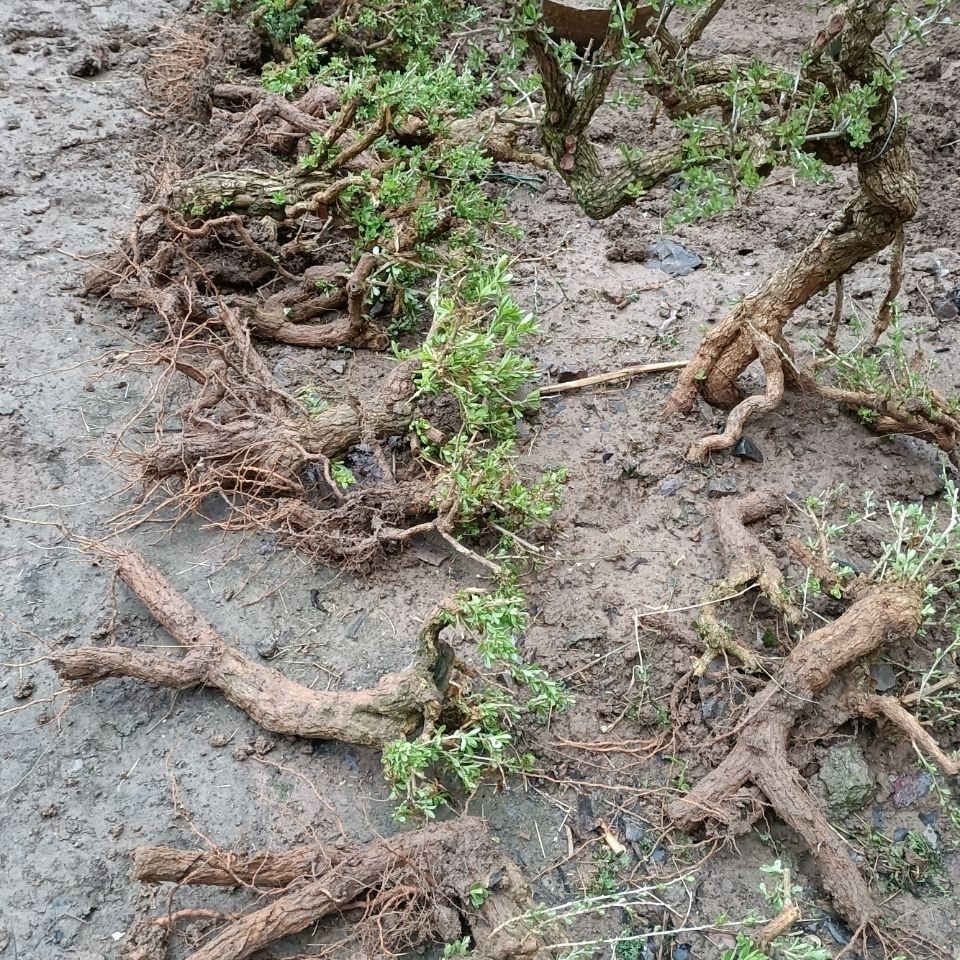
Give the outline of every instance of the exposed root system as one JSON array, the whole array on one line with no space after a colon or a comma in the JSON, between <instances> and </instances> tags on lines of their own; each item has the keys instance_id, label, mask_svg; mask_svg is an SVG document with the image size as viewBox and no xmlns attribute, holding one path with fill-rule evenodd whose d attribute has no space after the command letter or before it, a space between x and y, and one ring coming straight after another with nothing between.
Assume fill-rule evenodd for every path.
<instances>
[{"instance_id":1,"label":"exposed root system","mask_svg":"<svg viewBox=\"0 0 960 960\"><path fill-rule=\"evenodd\" d=\"M693 786L689 793L672 802L667 810L674 823L684 830L705 822L720 823L736 834L757 820L765 803L804 840L820 870L823 884L842 916L856 928L879 919L879 907L840 839L790 759L791 740L800 725L808 727L818 719L828 687L833 701L840 689L840 706L832 705L829 716L840 722L855 715L889 721L949 775L958 768L898 700L857 691L842 693L844 684L853 684L848 669L889 643L903 644L915 635L921 623L922 589L910 583L862 583L854 601L836 621L801 637L788 656L773 669L767 664L770 682L747 702L735 732L736 744L719 766ZM774 569L772 556L742 525L777 510L778 494L759 493L722 507L717 516L718 528L732 572L724 583L729 588L752 578L759 584L767 600L789 619L797 612L785 601L782 576Z\"/></svg>"},{"instance_id":2,"label":"exposed root system","mask_svg":"<svg viewBox=\"0 0 960 960\"><path fill-rule=\"evenodd\" d=\"M190 960L241 960L286 938L328 921L343 936L337 946L346 954L383 958L425 944L451 942L469 937L478 957L502 959L539 956L539 942L522 933L522 925L508 922L522 916L530 907L529 890L517 868L499 852L479 819L463 818L355 848L305 846L284 854L261 852L247 856L225 851L183 851L160 847L140 847L134 853L134 877L144 883L173 882L179 884L243 887L262 893L257 906L224 924L209 941L189 955ZM476 907L469 891L480 887L487 893L482 903Z\"/></svg>"}]
</instances>

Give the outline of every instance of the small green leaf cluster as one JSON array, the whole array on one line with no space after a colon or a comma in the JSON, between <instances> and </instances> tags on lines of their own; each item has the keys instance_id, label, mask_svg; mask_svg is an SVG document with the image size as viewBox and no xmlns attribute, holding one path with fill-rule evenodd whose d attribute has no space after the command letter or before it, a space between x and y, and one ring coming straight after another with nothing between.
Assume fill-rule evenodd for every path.
<instances>
[{"instance_id":1,"label":"small green leaf cluster","mask_svg":"<svg viewBox=\"0 0 960 960\"><path fill-rule=\"evenodd\" d=\"M525 772L532 768L533 757L515 750L512 733L502 725L517 720L520 712L510 697L489 690L470 698L461 698L457 705L468 718L460 727L448 729L441 724L428 736L411 741L400 739L387 745L381 758L384 774L391 789L391 799L400 800L393 814L399 822L406 822L416 816L434 819L438 810L449 803L450 796L446 783L452 781L468 793L474 792L485 778Z\"/></svg>"}]
</instances>

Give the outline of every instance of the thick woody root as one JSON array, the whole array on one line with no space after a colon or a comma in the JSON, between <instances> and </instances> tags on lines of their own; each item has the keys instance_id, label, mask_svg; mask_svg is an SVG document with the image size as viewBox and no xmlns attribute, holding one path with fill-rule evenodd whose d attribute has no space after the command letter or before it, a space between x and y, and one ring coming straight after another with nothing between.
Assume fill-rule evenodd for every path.
<instances>
[{"instance_id":1,"label":"thick woody root","mask_svg":"<svg viewBox=\"0 0 960 960\"><path fill-rule=\"evenodd\" d=\"M786 500L779 491L759 491L745 497L725 500L713 512L722 555L728 570L725 577L711 585L702 598L702 609L697 621L697 632L703 639L707 649L694 666L693 676L703 676L712 660L719 655L733 655L753 671L761 667L758 657L732 637L728 628L721 623L716 613L717 604L736 596L755 584L773 608L783 616L789 626L800 622L800 612L791 601L781 570L773 554L747 527L783 509Z\"/></svg>"},{"instance_id":2,"label":"thick woody root","mask_svg":"<svg viewBox=\"0 0 960 960\"><path fill-rule=\"evenodd\" d=\"M87 541L83 548L100 562L112 564L119 576L172 638L185 648L185 656L179 659L122 647L76 648L54 652L47 658L61 678L81 688L110 677L128 677L174 689L213 688L270 732L378 747L413 733L438 717L454 662L452 650L439 638L448 614L454 609L453 601L443 601L424 621L412 666L399 673L386 675L371 689L339 693L315 691L290 680L278 671L254 661L226 642L204 616L179 595L163 574L140 555L123 547Z\"/></svg>"},{"instance_id":3,"label":"thick woody root","mask_svg":"<svg viewBox=\"0 0 960 960\"><path fill-rule=\"evenodd\" d=\"M789 757L791 738L799 727L812 724L820 696L833 681L853 682L844 672L888 643L906 643L919 629L923 604L922 589L910 583L868 584L854 603L836 621L803 637L776 670L769 669L771 681L745 705L744 719L737 725L735 746L720 765L669 806L668 814L678 827L687 830L701 823L721 824L732 833L743 832L761 815L764 802L805 841L818 867L823 885L843 917L855 928L879 920L879 908L838 834L833 829ZM897 699L851 689L840 698L837 723L855 716L888 722L950 776L959 768ZM717 518L724 543L749 547L742 539L742 524L776 510L780 495L755 494ZM747 575L761 583L770 600L782 595L782 579L763 569L773 561L757 541L750 548L754 556L740 565L742 554L732 553L732 583Z\"/></svg>"},{"instance_id":4,"label":"thick woody root","mask_svg":"<svg viewBox=\"0 0 960 960\"><path fill-rule=\"evenodd\" d=\"M517 867L499 851L479 819L463 818L354 848L307 846L282 854L262 852L251 855L141 847L134 853L134 875L140 882L240 886L261 892L255 908L227 922L208 943L188 955L190 960L242 960L286 938L328 921L341 934L345 923L350 925L340 946L349 954L383 958L416 947L469 937L478 957L503 959L540 956L540 944L514 921L531 907L529 889ZM489 892L481 907L473 907L469 891L479 886ZM269 890L281 891L270 900Z\"/></svg>"}]
</instances>

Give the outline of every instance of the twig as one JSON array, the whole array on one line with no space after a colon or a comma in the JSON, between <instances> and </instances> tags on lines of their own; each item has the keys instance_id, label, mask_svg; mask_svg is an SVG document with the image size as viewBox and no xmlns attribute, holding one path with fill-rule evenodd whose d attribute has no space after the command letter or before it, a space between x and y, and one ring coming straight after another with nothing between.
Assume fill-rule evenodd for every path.
<instances>
[{"instance_id":1,"label":"twig","mask_svg":"<svg viewBox=\"0 0 960 960\"><path fill-rule=\"evenodd\" d=\"M542 396L572 391L583 387L625 379L644 374L670 371L683 368L687 365L687 360L650 363L625 367L618 370L557 384L553 384L540 388L538 392Z\"/></svg>"}]
</instances>

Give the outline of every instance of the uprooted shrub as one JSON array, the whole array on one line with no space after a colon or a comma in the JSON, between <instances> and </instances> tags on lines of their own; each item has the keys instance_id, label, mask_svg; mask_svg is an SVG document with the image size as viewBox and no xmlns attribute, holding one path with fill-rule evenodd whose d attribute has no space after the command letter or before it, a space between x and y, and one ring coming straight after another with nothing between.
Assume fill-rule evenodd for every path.
<instances>
[{"instance_id":1,"label":"uprooted shrub","mask_svg":"<svg viewBox=\"0 0 960 960\"><path fill-rule=\"evenodd\" d=\"M861 412L863 421L884 431L919 435L955 456L960 424L956 404L928 389L905 396L893 370L886 370L881 382L860 388L828 382L798 369L783 329L797 308L837 284L836 325L842 315L842 277L856 265L891 246L890 284L873 326L858 346L858 355L868 357L890 325L902 279L905 226L918 209L918 184L907 145L906 118L897 105L897 91L904 74L895 57L908 40L923 39L933 27L950 23L948 2L916 4L917 12L888 0L855 0L838 8L793 63L774 63L725 53L698 54L697 43L726 4L723 0L695 0L685 3L642 6L612 2L606 32L587 50L577 49L562 28L553 36L545 29L538 3L520 4L518 26L536 61L544 94L539 126L543 147L587 215L605 218L672 176L680 180L669 222L714 214L749 196L777 167L790 166L798 176L817 181L826 179L832 166L854 166L859 188L812 243L742 300L706 336L681 375L668 403L669 412L690 412L698 396L731 410L725 431L693 444L688 455L698 461L736 444L747 421L780 405L786 383L814 391ZM622 142L615 162L604 163L590 135L590 123L611 92L623 102L653 105L652 123L664 115L672 125L664 149L647 151ZM758 358L766 376L765 393L743 398L737 378ZM678 30L673 24L684 9L688 14Z\"/></svg>"},{"instance_id":2,"label":"uprooted shrub","mask_svg":"<svg viewBox=\"0 0 960 960\"><path fill-rule=\"evenodd\" d=\"M480 820L467 817L357 847L309 844L284 852L262 851L251 854L220 850L184 850L166 847L138 847L134 852L134 876L141 884L241 888L258 895L254 904L238 916L220 917L210 910L173 911L138 924L125 951L126 960L147 960L166 944L178 920L200 916L216 930L205 943L188 954L190 960L241 960L308 929L321 938L328 929L339 955L390 956L432 944L454 944L491 959L548 956L537 939L509 923L530 909L530 890L516 866L500 851Z\"/></svg>"},{"instance_id":3,"label":"uprooted shrub","mask_svg":"<svg viewBox=\"0 0 960 960\"><path fill-rule=\"evenodd\" d=\"M525 605L516 584L504 579L495 593L469 591L441 602L426 616L418 636L412 665L399 673L386 675L371 689L347 692L320 692L301 685L274 668L252 660L225 640L205 617L176 591L170 581L141 555L117 544L82 540L83 549L98 561L109 565L186 653L179 658L114 645L57 650L46 657L61 678L78 690L108 678L125 677L176 689L212 688L268 731L313 739L329 739L383 750L383 766L401 822L416 816L431 816L451 799L451 788L474 792L481 783L527 769L532 758L518 752L514 730L524 712L543 719L567 704L569 695L541 667L524 661L517 642L526 625ZM485 678L480 670L467 664L440 635L448 627L474 640L483 665L509 677L511 685Z\"/></svg>"},{"instance_id":4,"label":"uprooted shrub","mask_svg":"<svg viewBox=\"0 0 960 960\"><path fill-rule=\"evenodd\" d=\"M924 626L931 628L943 623L950 594L956 589L960 523L960 499L955 485L946 483L947 518L913 505L890 504L892 534L882 543L880 559L869 573L860 575L836 560L822 524L811 544L796 544L793 550L820 588L845 607L837 618L810 632L803 631L799 598L790 589L772 554L747 527L779 511L791 509L791 501L775 491L756 493L717 507L716 526L729 568L727 576L708 591L697 627L708 648L706 659L729 654L740 658L746 667L769 679L742 707L729 733L733 743L723 762L669 804L668 813L676 827L688 830L699 824L711 824L734 836L748 829L769 808L804 840L838 912L860 932L881 920L880 906L791 758L802 729L804 738L826 736L849 719L884 722L950 777L960 772L960 761L948 755L899 698L873 691L866 671L856 669L885 648L905 645ZM715 607L753 585L782 620L784 632L797 634L787 655L778 660L759 657L734 640L731 628L720 619ZM703 660L691 672L702 673Z\"/></svg>"}]
</instances>

